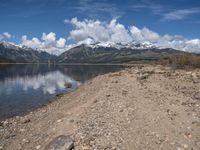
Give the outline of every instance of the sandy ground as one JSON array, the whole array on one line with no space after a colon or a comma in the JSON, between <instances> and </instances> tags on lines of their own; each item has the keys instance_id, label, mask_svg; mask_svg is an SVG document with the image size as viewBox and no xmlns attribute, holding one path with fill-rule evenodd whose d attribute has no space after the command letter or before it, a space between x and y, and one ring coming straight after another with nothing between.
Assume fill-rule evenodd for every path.
<instances>
[{"instance_id":1,"label":"sandy ground","mask_svg":"<svg viewBox=\"0 0 200 150\"><path fill-rule=\"evenodd\" d=\"M73 92L58 98L59 99L48 105L22 117L17 117L9 119L1 123L0 128L0 149L11 150L17 150L21 149L25 150L44 149L55 138L60 135L69 135L74 141L74 150L104 150L108 149L117 150L182 150L186 149L191 150L200 150L200 70L174 70L170 68L159 66L139 65L114 73L110 73L99 76L89 81Z\"/></svg>"}]
</instances>

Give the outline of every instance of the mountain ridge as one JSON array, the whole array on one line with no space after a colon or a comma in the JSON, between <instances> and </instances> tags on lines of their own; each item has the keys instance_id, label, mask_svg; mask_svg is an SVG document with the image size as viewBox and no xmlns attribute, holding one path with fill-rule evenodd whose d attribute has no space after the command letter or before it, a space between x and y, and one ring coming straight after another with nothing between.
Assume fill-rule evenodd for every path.
<instances>
[{"instance_id":1,"label":"mountain ridge","mask_svg":"<svg viewBox=\"0 0 200 150\"><path fill-rule=\"evenodd\" d=\"M5 42L0 42L0 63L6 62L15 63L19 63L23 62L28 63L44 62L46 63L50 61L52 62L61 63L115 63L138 62L142 61L143 62L149 62L169 58L170 56L184 54L188 52L186 52L170 48L163 48L147 42L141 43L131 43L127 44L119 43L103 43L85 44L81 44L74 47L57 56L47 53L47 52L35 49L22 45L17 45L13 43Z\"/></svg>"},{"instance_id":2,"label":"mountain ridge","mask_svg":"<svg viewBox=\"0 0 200 150\"><path fill-rule=\"evenodd\" d=\"M177 50L170 48L163 48L155 46L156 45L145 43L147 44L136 43L128 44L124 45L119 43L114 45L110 44L106 45L102 45L101 43L96 43L98 44L92 44L90 45L86 44L82 44L72 48L58 56L56 59L57 62L62 63L116 63L135 62L141 61L145 62L154 61L167 58L173 55L184 54L185 52Z\"/></svg>"},{"instance_id":3,"label":"mountain ridge","mask_svg":"<svg viewBox=\"0 0 200 150\"><path fill-rule=\"evenodd\" d=\"M12 63L21 62L31 63L38 62L49 62L50 60L54 60L56 56L48 53L44 51L41 51L35 50L29 47L25 46L20 46L13 43L5 42L0 42L0 62L14 62Z\"/></svg>"}]
</instances>

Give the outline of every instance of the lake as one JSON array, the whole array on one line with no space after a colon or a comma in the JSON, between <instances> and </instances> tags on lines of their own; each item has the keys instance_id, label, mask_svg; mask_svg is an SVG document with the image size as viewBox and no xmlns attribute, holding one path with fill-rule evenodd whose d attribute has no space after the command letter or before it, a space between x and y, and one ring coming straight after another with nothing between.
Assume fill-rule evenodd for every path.
<instances>
[{"instance_id":1,"label":"lake","mask_svg":"<svg viewBox=\"0 0 200 150\"><path fill-rule=\"evenodd\" d=\"M116 71L121 70L124 66L114 65L54 65L40 64L31 65L20 64L16 65L0 65L0 120L18 115L22 115L50 102L55 99L56 95L69 92L74 90L83 83L88 80L98 75ZM64 84L71 83L72 87L67 89Z\"/></svg>"}]
</instances>

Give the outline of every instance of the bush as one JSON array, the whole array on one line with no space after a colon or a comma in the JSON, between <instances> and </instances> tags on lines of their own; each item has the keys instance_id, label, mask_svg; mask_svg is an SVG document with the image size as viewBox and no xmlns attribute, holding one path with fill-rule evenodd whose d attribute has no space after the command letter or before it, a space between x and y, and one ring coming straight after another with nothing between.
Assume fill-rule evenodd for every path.
<instances>
[{"instance_id":1,"label":"bush","mask_svg":"<svg viewBox=\"0 0 200 150\"><path fill-rule=\"evenodd\" d=\"M182 54L171 56L167 59L159 61L158 63L164 65L171 65L179 67L183 67L187 66L192 67L200 67L200 56L198 55L187 53L183 54Z\"/></svg>"}]
</instances>

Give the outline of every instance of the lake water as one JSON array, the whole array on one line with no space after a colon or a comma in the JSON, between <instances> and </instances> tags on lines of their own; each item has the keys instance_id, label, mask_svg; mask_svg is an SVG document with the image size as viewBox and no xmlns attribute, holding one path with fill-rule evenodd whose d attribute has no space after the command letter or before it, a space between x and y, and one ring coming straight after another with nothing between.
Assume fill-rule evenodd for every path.
<instances>
[{"instance_id":1,"label":"lake water","mask_svg":"<svg viewBox=\"0 0 200 150\"><path fill-rule=\"evenodd\" d=\"M98 75L119 70L123 68L122 66L113 65L24 65L0 65L0 120L18 115L21 115L41 106L46 104L54 99L57 94L66 93L75 90L79 85L92 78ZM65 85L67 83L72 83L72 88L66 88Z\"/></svg>"}]
</instances>

